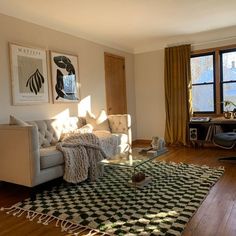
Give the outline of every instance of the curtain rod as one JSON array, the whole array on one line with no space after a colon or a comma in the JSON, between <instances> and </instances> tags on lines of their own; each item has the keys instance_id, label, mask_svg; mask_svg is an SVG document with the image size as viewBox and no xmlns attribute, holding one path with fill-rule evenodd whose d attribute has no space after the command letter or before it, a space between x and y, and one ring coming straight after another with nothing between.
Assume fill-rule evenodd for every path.
<instances>
[{"instance_id":1,"label":"curtain rod","mask_svg":"<svg viewBox=\"0 0 236 236\"><path fill-rule=\"evenodd\" d=\"M210 43L214 43L221 42L228 40L236 39L236 36L230 36L232 37L228 37L214 40L200 42L198 43L184 42L169 44L165 45L168 47L172 47L184 45L190 44L192 46L198 46Z\"/></svg>"},{"instance_id":2,"label":"curtain rod","mask_svg":"<svg viewBox=\"0 0 236 236\"><path fill-rule=\"evenodd\" d=\"M198 43L194 43L190 45L192 46L198 46L210 43L215 43L224 41L234 39L236 39L236 36L232 36L232 37L223 38L214 40L200 42Z\"/></svg>"}]
</instances>

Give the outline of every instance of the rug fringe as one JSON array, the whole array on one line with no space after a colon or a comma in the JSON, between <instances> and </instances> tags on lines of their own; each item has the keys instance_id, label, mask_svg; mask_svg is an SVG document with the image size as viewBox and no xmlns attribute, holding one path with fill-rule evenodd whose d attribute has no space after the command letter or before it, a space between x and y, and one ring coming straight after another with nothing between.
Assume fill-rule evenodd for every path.
<instances>
[{"instance_id":1,"label":"rug fringe","mask_svg":"<svg viewBox=\"0 0 236 236\"><path fill-rule=\"evenodd\" d=\"M87 236L94 236L97 234L102 236L105 235L110 235L110 234L102 232L96 229L93 229L87 226L80 225L72 222L68 220L63 220L57 217L51 215L47 215L42 213L38 213L33 211L24 209L13 205L12 207L6 208L2 207L1 206L0 211L5 211L7 215L8 214L18 217L23 216L21 215L26 214L24 217L30 221L37 219L37 223L43 224L44 225L48 225L51 221L56 221L55 226L57 227L61 226L61 232L67 232L67 233L75 235L75 236L80 234L86 231L88 231L88 233L82 235Z\"/></svg>"}]
</instances>

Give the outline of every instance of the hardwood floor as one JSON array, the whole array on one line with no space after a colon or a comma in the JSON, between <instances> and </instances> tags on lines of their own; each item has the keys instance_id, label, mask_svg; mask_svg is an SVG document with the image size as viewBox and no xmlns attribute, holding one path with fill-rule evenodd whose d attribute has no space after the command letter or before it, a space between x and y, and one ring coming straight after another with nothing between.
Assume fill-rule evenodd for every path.
<instances>
[{"instance_id":1,"label":"hardwood floor","mask_svg":"<svg viewBox=\"0 0 236 236\"><path fill-rule=\"evenodd\" d=\"M183 234L183 236L234 236L236 235L236 177L236 161L218 161L217 158L224 156L236 155L236 150L224 150L216 148L203 148L199 149L187 148L169 148L169 152L160 158L159 160L177 162L191 163L199 165L207 165L212 167L221 166L225 166L225 172L221 179L213 186L208 195L187 225ZM0 235L21 235L34 235L32 236L47 235L51 236L58 235L66 235L66 233L61 232L60 228L56 228L53 223L52 225L44 226L33 221L31 222L22 217L19 218L5 214L5 212L0 212ZM0 206L8 207L15 203L24 199L29 196L29 190L23 187L4 183L0 183Z\"/></svg>"}]
</instances>

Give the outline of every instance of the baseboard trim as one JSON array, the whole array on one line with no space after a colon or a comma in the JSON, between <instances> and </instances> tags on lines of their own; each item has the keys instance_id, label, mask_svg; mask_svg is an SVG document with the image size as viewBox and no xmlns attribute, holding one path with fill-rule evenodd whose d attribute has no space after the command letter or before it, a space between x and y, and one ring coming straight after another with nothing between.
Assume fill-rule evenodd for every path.
<instances>
[{"instance_id":1,"label":"baseboard trim","mask_svg":"<svg viewBox=\"0 0 236 236\"><path fill-rule=\"evenodd\" d=\"M137 139L132 141L132 145L151 145L151 142L152 140L141 139Z\"/></svg>"}]
</instances>

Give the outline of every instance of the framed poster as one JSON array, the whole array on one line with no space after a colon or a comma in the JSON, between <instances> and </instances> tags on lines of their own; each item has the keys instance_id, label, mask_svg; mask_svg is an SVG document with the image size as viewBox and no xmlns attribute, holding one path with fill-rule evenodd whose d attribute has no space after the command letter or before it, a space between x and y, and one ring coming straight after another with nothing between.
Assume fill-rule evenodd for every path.
<instances>
[{"instance_id":1,"label":"framed poster","mask_svg":"<svg viewBox=\"0 0 236 236\"><path fill-rule=\"evenodd\" d=\"M11 67L12 89L12 97L13 105L24 105L41 103L45 103L49 102L48 89L47 59L46 52L45 50L36 48L28 47L10 43L10 63Z\"/></svg>"},{"instance_id":2,"label":"framed poster","mask_svg":"<svg viewBox=\"0 0 236 236\"><path fill-rule=\"evenodd\" d=\"M53 96L53 101L54 103L61 102L78 102L79 100L79 87L78 64L78 57L74 55L65 54L63 53L50 51L51 67L52 84Z\"/></svg>"}]
</instances>

